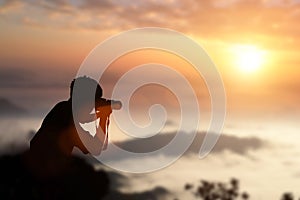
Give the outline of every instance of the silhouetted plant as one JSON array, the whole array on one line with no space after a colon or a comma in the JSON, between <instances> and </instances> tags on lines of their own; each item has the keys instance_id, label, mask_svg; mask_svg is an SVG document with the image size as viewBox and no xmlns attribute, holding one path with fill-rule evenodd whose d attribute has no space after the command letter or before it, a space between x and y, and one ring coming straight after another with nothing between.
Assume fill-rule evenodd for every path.
<instances>
[{"instance_id":1,"label":"silhouetted plant","mask_svg":"<svg viewBox=\"0 0 300 200\"><path fill-rule=\"evenodd\" d=\"M292 193L284 193L281 198L281 200L294 200L294 197Z\"/></svg>"},{"instance_id":2,"label":"silhouetted plant","mask_svg":"<svg viewBox=\"0 0 300 200\"><path fill-rule=\"evenodd\" d=\"M193 195L197 198L205 200L236 200L240 199L245 200L249 199L249 194L245 192L240 192L239 189L239 182L236 178L232 178L229 183L216 182L212 182L204 180L200 180L200 185L195 187L191 184L186 184L184 188L188 191L191 191Z\"/></svg>"}]
</instances>

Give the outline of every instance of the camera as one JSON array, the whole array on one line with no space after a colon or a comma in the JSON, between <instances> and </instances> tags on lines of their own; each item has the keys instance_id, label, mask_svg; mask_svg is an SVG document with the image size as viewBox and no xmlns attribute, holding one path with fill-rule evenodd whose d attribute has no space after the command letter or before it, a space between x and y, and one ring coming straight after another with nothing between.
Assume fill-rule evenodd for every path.
<instances>
[{"instance_id":1,"label":"camera","mask_svg":"<svg viewBox=\"0 0 300 200\"><path fill-rule=\"evenodd\" d=\"M120 110L122 108L122 104L121 101L115 100L113 100L101 98L96 100L96 106L97 110L102 110L100 109L104 107L108 109L110 108L110 110Z\"/></svg>"}]
</instances>

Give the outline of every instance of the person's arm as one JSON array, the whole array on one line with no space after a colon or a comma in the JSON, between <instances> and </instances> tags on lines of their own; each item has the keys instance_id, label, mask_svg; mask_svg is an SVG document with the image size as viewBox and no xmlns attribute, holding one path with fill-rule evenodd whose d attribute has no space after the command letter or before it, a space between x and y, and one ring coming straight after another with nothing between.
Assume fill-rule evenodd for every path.
<instances>
[{"instance_id":1,"label":"person's arm","mask_svg":"<svg viewBox=\"0 0 300 200\"><path fill-rule=\"evenodd\" d=\"M96 122L96 119L99 118L99 126L96 126L96 124L94 124L96 129L96 134L95 136L91 135L88 131L84 130L79 123L79 126L77 130L80 135L80 140L77 146L80 146L84 144L84 148L80 147L79 147L83 153L87 153L88 152L92 154L93 155L99 155L102 151L102 150L106 149L108 140L108 132L107 134L108 128L108 122L110 115L112 112L112 110L110 106L103 106L98 108L97 112L97 116L92 118L96 118L95 120L93 119L88 123L91 123Z\"/></svg>"},{"instance_id":2,"label":"person's arm","mask_svg":"<svg viewBox=\"0 0 300 200\"><path fill-rule=\"evenodd\" d=\"M110 106L108 107L109 106L104 106L104 107L100 109L98 117L99 115L100 119L100 123L99 121L101 129L104 132L102 133L98 133L98 130L97 132L97 136L98 138L98 134L105 134L104 135L104 141L103 148L101 149L105 150L107 148L108 142L108 136L109 120L110 116L112 112L112 110Z\"/></svg>"},{"instance_id":3,"label":"person's arm","mask_svg":"<svg viewBox=\"0 0 300 200\"><path fill-rule=\"evenodd\" d=\"M81 135L81 139L89 152L93 155L99 155L102 151L102 150L106 149L108 140L108 134L109 118L112 112L113 106L112 107L113 103L116 109L120 109L122 105L121 106L121 102L103 99L101 98L100 100L96 102L96 109L95 107L96 114L90 114L90 116L86 116L82 119L81 123L87 122L91 122L96 121L97 118L100 118L99 122L99 126L96 130L96 134L94 138L90 133L89 133L83 130L82 129Z\"/></svg>"}]
</instances>

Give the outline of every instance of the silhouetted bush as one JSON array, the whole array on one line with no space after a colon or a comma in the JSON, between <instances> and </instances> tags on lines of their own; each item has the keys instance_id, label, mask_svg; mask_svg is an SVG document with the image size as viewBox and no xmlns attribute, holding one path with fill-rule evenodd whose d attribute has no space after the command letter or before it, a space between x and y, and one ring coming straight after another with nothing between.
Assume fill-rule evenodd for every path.
<instances>
[{"instance_id":1,"label":"silhouetted bush","mask_svg":"<svg viewBox=\"0 0 300 200\"><path fill-rule=\"evenodd\" d=\"M184 190L192 192L196 199L197 198L205 200L234 200L241 199L245 200L249 199L249 194L245 192L240 192L239 189L239 182L236 178L232 178L229 183L215 182L214 182L203 180L200 181L200 185L196 186L195 186L191 184L187 184L184 186Z\"/></svg>"},{"instance_id":2,"label":"silhouetted bush","mask_svg":"<svg viewBox=\"0 0 300 200\"><path fill-rule=\"evenodd\" d=\"M101 199L108 194L109 188L109 181L107 173L103 171L96 171L82 159L75 157L65 158L68 159L68 165L56 174L55 175L39 177L27 167L24 157L25 154L18 154L20 155L8 156L2 156L0 159L0 198L3 199ZM44 168L43 163L39 163L40 168Z\"/></svg>"},{"instance_id":3,"label":"silhouetted bush","mask_svg":"<svg viewBox=\"0 0 300 200\"><path fill-rule=\"evenodd\" d=\"M296 199L296 197L295 199L293 193L287 192L283 194L281 198L281 200L292 200ZM297 199L300 200L300 198Z\"/></svg>"}]
</instances>

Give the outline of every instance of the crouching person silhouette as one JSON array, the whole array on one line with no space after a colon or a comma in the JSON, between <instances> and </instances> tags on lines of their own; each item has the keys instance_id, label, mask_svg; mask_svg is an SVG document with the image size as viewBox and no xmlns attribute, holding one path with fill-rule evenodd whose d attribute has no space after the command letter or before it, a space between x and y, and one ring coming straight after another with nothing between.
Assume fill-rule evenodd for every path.
<instances>
[{"instance_id":1,"label":"crouching person silhouette","mask_svg":"<svg viewBox=\"0 0 300 200\"><path fill-rule=\"evenodd\" d=\"M108 134L109 118L113 109L120 109L122 105L120 101L107 100L102 98L103 91L98 82L88 77L79 77L73 80L70 87L70 98L66 101L59 102L46 116L40 128L30 142L30 149L31 159L40 164L39 169L48 171L57 170L61 165L63 166L68 159L72 154L73 147L77 147L85 154L90 153L94 155L98 155L107 147ZM82 127L87 123L94 123L95 133L91 133Z\"/></svg>"}]
</instances>

